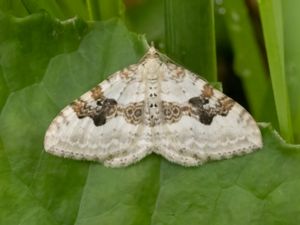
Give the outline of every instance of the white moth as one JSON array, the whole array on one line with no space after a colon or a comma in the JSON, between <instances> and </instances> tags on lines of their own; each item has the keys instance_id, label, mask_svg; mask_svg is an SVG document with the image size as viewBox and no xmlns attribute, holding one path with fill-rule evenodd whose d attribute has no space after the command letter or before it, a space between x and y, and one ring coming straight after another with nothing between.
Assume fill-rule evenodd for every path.
<instances>
[{"instance_id":1,"label":"white moth","mask_svg":"<svg viewBox=\"0 0 300 225\"><path fill-rule=\"evenodd\" d=\"M50 125L46 133L44 145L46 151L55 155L75 159L98 161L109 167L121 167L135 163L153 152L160 155L173 162L186 166L197 166L209 160L217 160L230 158L236 155L244 155L262 147L262 140L260 131L256 123L248 112L240 105L219 91L214 89L206 82L184 68L174 64L152 46L140 62L115 73L91 90L86 93L62 110Z\"/></svg>"}]
</instances>

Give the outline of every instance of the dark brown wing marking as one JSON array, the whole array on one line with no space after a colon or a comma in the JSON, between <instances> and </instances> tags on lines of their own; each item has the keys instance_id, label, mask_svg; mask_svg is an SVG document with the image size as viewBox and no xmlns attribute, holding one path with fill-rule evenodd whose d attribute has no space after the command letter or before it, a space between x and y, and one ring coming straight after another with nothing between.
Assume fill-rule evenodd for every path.
<instances>
[{"instance_id":1,"label":"dark brown wing marking","mask_svg":"<svg viewBox=\"0 0 300 225\"><path fill-rule=\"evenodd\" d=\"M117 101L113 99L107 98L104 96L100 86L94 87L91 92L91 97L94 101L90 103L80 99L75 100L71 105L72 108L79 119L90 117L96 126L101 126L106 123L107 119L122 115L128 123L136 125L141 124L145 118L145 103L144 101L132 103L126 106L122 106L118 105ZM181 106L173 102L168 102L162 101L161 106L163 121L167 123L175 123L179 121L183 115L185 115L196 118L202 123L206 125L210 125L216 115L226 116L233 106L234 102L232 99L226 96L211 102L210 101L214 95L212 87L208 84L203 87L201 95L189 99L188 104ZM158 123L154 123L153 126L160 124Z\"/></svg>"},{"instance_id":2,"label":"dark brown wing marking","mask_svg":"<svg viewBox=\"0 0 300 225\"><path fill-rule=\"evenodd\" d=\"M222 99L218 99L216 104L212 105L210 103L210 98L203 95L189 99L189 102L192 107L192 114L198 117L199 121L204 124L206 125L210 125L212 123L213 119L216 115L227 116L227 115L233 106L234 105L234 101L225 95Z\"/></svg>"},{"instance_id":3,"label":"dark brown wing marking","mask_svg":"<svg viewBox=\"0 0 300 225\"><path fill-rule=\"evenodd\" d=\"M72 104L71 102L71 106L74 111L79 119L85 118L86 117L90 117L93 121L95 125L96 126L100 126L105 124L107 119L116 116L117 112L117 101L113 99L106 98L102 97L104 98L98 98L97 103L96 105L90 104L89 103L82 100L75 100Z\"/></svg>"}]
</instances>

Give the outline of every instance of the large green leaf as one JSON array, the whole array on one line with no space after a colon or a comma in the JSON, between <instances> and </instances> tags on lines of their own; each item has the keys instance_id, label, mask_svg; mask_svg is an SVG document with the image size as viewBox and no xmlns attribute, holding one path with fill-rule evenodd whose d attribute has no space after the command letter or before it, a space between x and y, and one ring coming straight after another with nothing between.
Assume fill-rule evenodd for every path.
<instances>
[{"instance_id":1,"label":"large green leaf","mask_svg":"<svg viewBox=\"0 0 300 225\"><path fill-rule=\"evenodd\" d=\"M54 0L0 0L0 9L5 12L9 12L15 16L25 16L29 14L33 14L45 10L52 16L61 19L67 19L73 17L79 17L86 20L102 20L111 18L117 16L123 16L124 10L123 0L62 0L58 1Z\"/></svg>"},{"instance_id":2,"label":"large green leaf","mask_svg":"<svg viewBox=\"0 0 300 225\"><path fill-rule=\"evenodd\" d=\"M4 12L8 12L15 16L23 17L28 15L28 12L24 6L23 1L15 0L0 0L0 10Z\"/></svg>"},{"instance_id":3,"label":"large green leaf","mask_svg":"<svg viewBox=\"0 0 300 225\"><path fill-rule=\"evenodd\" d=\"M29 83L23 83L21 75L16 81L20 83L19 88L10 92L0 115L0 224L8 225L13 224L37 225L44 224L54 225L63 224L69 225L118 224L168 224L172 225L195 224L275 224L299 224L300 207L298 191L300 187L300 147L288 145L282 142L270 126L263 127L264 148L258 152L229 160L214 162L195 168L187 168L170 163L158 156L150 156L135 165L121 169L104 168L101 164L59 158L45 153L43 149L43 137L48 125L63 106L102 80L109 74L127 65L138 61L145 51L145 43L143 38L129 33L120 21L111 21L103 23L96 23L82 40L77 50L53 57L41 78ZM34 27L38 30L43 28Z\"/></svg>"},{"instance_id":4,"label":"large green leaf","mask_svg":"<svg viewBox=\"0 0 300 225\"><path fill-rule=\"evenodd\" d=\"M0 45L1 67L3 79L6 85L11 92L22 88L41 80L45 72L50 59L54 56L58 54L71 51L77 48L83 36L87 33L89 29L85 22L79 19L73 19L61 22L52 18L46 13L39 13L23 18L16 18L5 14L0 11Z\"/></svg>"}]
</instances>

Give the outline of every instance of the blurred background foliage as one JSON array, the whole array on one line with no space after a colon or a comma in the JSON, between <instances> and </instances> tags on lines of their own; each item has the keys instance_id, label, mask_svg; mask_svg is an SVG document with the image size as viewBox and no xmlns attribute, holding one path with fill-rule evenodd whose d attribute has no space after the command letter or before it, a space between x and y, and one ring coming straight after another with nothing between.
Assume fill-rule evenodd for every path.
<instances>
[{"instance_id":1,"label":"blurred background foliage","mask_svg":"<svg viewBox=\"0 0 300 225\"><path fill-rule=\"evenodd\" d=\"M300 19L297 11L300 7L300 2L291 0L282 1L278 0L207 0L203 1L159 0L65 0L58 1L51 0L0 0L1 17L9 15L19 18L45 10L50 16L62 20L67 20L74 17L78 17L87 23L86 33L95 21L105 20L116 17L121 18L132 32L144 34L149 43L154 42L155 46L179 63L213 83L218 81L222 82L224 92L247 108L253 115L257 121L271 122L274 126L288 142L300 142L300 103L299 99L300 77L300 49L299 44L300 30L295 28L299 27ZM0 24L1 29L0 40L5 38L11 31ZM0 80L2 84L0 97L5 95L7 87L2 76ZM2 48L0 53L4 54Z\"/></svg>"}]
</instances>

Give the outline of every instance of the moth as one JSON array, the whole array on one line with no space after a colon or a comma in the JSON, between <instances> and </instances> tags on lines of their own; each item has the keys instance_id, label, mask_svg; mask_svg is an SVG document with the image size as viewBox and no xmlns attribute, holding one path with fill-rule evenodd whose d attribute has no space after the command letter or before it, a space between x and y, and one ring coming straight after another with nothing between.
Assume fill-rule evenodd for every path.
<instances>
[{"instance_id":1,"label":"moth","mask_svg":"<svg viewBox=\"0 0 300 225\"><path fill-rule=\"evenodd\" d=\"M149 154L154 153L158 154L170 161L185 166L198 166L209 160L217 160L230 158L237 155L244 155L262 147L262 139L260 131L256 123L249 113L239 104L211 86L197 75L174 63L165 56L157 51L154 47L150 47L145 55L137 64L131 65L115 73L64 108L52 122L46 133L44 143L45 151L55 155L80 160L98 161L109 167L124 167L137 162Z\"/></svg>"}]
</instances>

